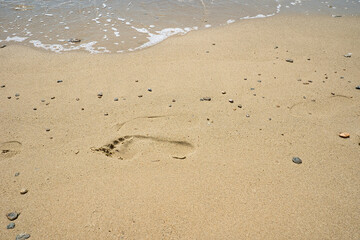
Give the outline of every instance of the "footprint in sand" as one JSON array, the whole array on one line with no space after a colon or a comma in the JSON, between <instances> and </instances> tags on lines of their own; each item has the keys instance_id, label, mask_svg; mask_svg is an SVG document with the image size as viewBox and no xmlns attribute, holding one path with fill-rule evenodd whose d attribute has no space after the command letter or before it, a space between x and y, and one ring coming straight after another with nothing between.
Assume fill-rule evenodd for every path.
<instances>
[{"instance_id":1,"label":"footprint in sand","mask_svg":"<svg viewBox=\"0 0 360 240\"><path fill-rule=\"evenodd\" d=\"M10 158L14 156L19 153L20 153L22 145L20 142L16 141L8 141L10 142L6 142L0 143L0 160L3 159Z\"/></svg>"},{"instance_id":2,"label":"footprint in sand","mask_svg":"<svg viewBox=\"0 0 360 240\"><path fill-rule=\"evenodd\" d=\"M190 142L183 140L185 136L190 135L193 129L197 127L198 119L193 116L149 116L145 117L140 117L121 123L115 125L115 130L122 133L119 137L104 145L98 148L92 148L93 151L102 153L109 157L125 160L136 158L140 158L152 161L157 161L168 158L177 159L184 159L190 154L194 152L194 146Z\"/></svg>"},{"instance_id":3,"label":"footprint in sand","mask_svg":"<svg viewBox=\"0 0 360 240\"><path fill-rule=\"evenodd\" d=\"M337 115L342 115L350 113L349 108L354 108L353 101L350 97L341 95L337 95L331 97L314 101L310 101L302 102L295 104L290 108L290 114L296 117L311 116L316 116L321 118L322 116L327 117Z\"/></svg>"}]
</instances>

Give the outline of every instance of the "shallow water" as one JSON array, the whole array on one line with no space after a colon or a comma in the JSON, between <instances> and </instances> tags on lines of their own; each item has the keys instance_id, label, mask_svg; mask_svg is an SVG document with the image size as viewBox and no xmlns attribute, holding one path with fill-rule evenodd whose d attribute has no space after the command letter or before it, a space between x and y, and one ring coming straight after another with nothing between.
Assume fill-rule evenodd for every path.
<instances>
[{"instance_id":1,"label":"shallow water","mask_svg":"<svg viewBox=\"0 0 360 240\"><path fill-rule=\"evenodd\" d=\"M37 47L56 52L62 52L78 50L83 50L93 53L111 53L133 51L154 45L175 34L185 34L190 31L229 24L241 20L273 16L285 12L292 12L308 14L319 13L333 15L356 15L360 13L359 1L337 0L329 1L303 0L192 0L128 0L124 1L104 0L67 1L53 0L49 1L31 0L0 0L0 38L1 44L19 44ZM69 39L78 39L82 42L70 42Z\"/></svg>"}]
</instances>

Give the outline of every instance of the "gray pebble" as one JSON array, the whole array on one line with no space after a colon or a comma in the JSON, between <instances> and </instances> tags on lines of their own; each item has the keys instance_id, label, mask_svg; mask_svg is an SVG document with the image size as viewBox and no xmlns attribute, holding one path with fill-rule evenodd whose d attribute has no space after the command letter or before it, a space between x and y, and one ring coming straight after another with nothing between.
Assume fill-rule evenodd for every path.
<instances>
[{"instance_id":1,"label":"gray pebble","mask_svg":"<svg viewBox=\"0 0 360 240\"><path fill-rule=\"evenodd\" d=\"M15 97L19 97L20 95L21 94L17 93L16 92Z\"/></svg>"},{"instance_id":2,"label":"gray pebble","mask_svg":"<svg viewBox=\"0 0 360 240\"><path fill-rule=\"evenodd\" d=\"M102 94L104 93L100 92L97 94L98 98L100 98L104 95Z\"/></svg>"},{"instance_id":3,"label":"gray pebble","mask_svg":"<svg viewBox=\"0 0 360 240\"><path fill-rule=\"evenodd\" d=\"M114 98L114 101L118 101L119 99L118 98Z\"/></svg>"},{"instance_id":4,"label":"gray pebble","mask_svg":"<svg viewBox=\"0 0 360 240\"><path fill-rule=\"evenodd\" d=\"M227 100L231 103L233 103L235 101L232 99Z\"/></svg>"},{"instance_id":5,"label":"gray pebble","mask_svg":"<svg viewBox=\"0 0 360 240\"><path fill-rule=\"evenodd\" d=\"M73 43L77 43L81 42L81 40L76 38L71 38L67 41Z\"/></svg>"},{"instance_id":6,"label":"gray pebble","mask_svg":"<svg viewBox=\"0 0 360 240\"><path fill-rule=\"evenodd\" d=\"M360 90L360 85L359 85L355 87L356 89Z\"/></svg>"},{"instance_id":7,"label":"gray pebble","mask_svg":"<svg viewBox=\"0 0 360 240\"><path fill-rule=\"evenodd\" d=\"M211 101L211 97L203 97L202 100L205 101ZM201 99L200 98L200 100L201 100Z\"/></svg>"},{"instance_id":8,"label":"gray pebble","mask_svg":"<svg viewBox=\"0 0 360 240\"><path fill-rule=\"evenodd\" d=\"M251 116L248 114L246 114L246 117L249 118Z\"/></svg>"},{"instance_id":9,"label":"gray pebble","mask_svg":"<svg viewBox=\"0 0 360 240\"><path fill-rule=\"evenodd\" d=\"M286 62L293 63L294 62L293 59L286 59Z\"/></svg>"},{"instance_id":10,"label":"gray pebble","mask_svg":"<svg viewBox=\"0 0 360 240\"><path fill-rule=\"evenodd\" d=\"M7 229L14 229L15 227L15 223L11 222L13 223L11 223L7 225Z\"/></svg>"},{"instance_id":11,"label":"gray pebble","mask_svg":"<svg viewBox=\"0 0 360 240\"><path fill-rule=\"evenodd\" d=\"M105 113L104 116L108 116L108 113Z\"/></svg>"},{"instance_id":12,"label":"gray pebble","mask_svg":"<svg viewBox=\"0 0 360 240\"><path fill-rule=\"evenodd\" d=\"M57 80L57 83L62 83L64 81L62 80Z\"/></svg>"},{"instance_id":13,"label":"gray pebble","mask_svg":"<svg viewBox=\"0 0 360 240\"><path fill-rule=\"evenodd\" d=\"M152 89L150 88L147 89L149 90L147 91L152 92Z\"/></svg>"},{"instance_id":14,"label":"gray pebble","mask_svg":"<svg viewBox=\"0 0 360 240\"><path fill-rule=\"evenodd\" d=\"M344 55L344 57L349 58L352 56L352 53L348 53Z\"/></svg>"},{"instance_id":15,"label":"gray pebble","mask_svg":"<svg viewBox=\"0 0 360 240\"><path fill-rule=\"evenodd\" d=\"M12 213L9 213L6 215L9 220L12 221L16 220L18 218L19 214L15 212L10 212Z\"/></svg>"},{"instance_id":16,"label":"gray pebble","mask_svg":"<svg viewBox=\"0 0 360 240\"><path fill-rule=\"evenodd\" d=\"M250 88L250 90L255 90L255 88Z\"/></svg>"},{"instance_id":17,"label":"gray pebble","mask_svg":"<svg viewBox=\"0 0 360 240\"><path fill-rule=\"evenodd\" d=\"M45 102L44 98L43 100L42 98L41 102Z\"/></svg>"},{"instance_id":18,"label":"gray pebble","mask_svg":"<svg viewBox=\"0 0 360 240\"><path fill-rule=\"evenodd\" d=\"M16 174L15 172L15 177L19 176L20 174L18 171Z\"/></svg>"},{"instance_id":19,"label":"gray pebble","mask_svg":"<svg viewBox=\"0 0 360 240\"><path fill-rule=\"evenodd\" d=\"M261 83L263 81L259 80L257 82Z\"/></svg>"},{"instance_id":20,"label":"gray pebble","mask_svg":"<svg viewBox=\"0 0 360 240\"><path fill-rule=\"evenodd\" d=\"M293 156L292 161L297 164L301 164L302 162L302 160L298 157L294 157Z\"/></svg>"},{"instance_id":21,"label":"gray pebble","mask_svg":"<svg viewBox=\"0 0 360 240\"><path fill-rule=\"evenodd\" d=\"M238 108L242 108L242 105L240 104L239 103Z\"/></svg>"},{"instance_id":22,"label":"gray pebble","mask_svg":"<svg viewBox=\"0 0 360 240\"><path fill-rule=\"evenodd\" d=\"M23 234L19 234L16 236L16 240L24 240L30 238L30 234L22 233Z\"/></svg>"},{"instance_id":23,"label":"gray pebble","mask_svg":"<svg viewBox=\"0 0 360 240\"><path fill-rule=\"evenodd\" d=\"M4 44L2 45L0 45L0 48L5 48L7 46Z\"/></svg>"}]
</instances>

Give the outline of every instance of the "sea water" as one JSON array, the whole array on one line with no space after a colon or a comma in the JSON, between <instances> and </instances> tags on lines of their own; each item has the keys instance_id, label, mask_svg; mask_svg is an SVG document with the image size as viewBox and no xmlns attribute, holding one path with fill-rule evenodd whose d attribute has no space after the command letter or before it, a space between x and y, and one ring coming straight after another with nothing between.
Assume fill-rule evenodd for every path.
<instances>
[{"instance_id":1,"label":"sea water","mask_svg":"<svg viewBox=\"0 0 360 240\"><path fill-rule=\"evenodd\" d=\"M69 1L59 0L0 0L0 45L7 44L19 44L43 49L59 53L63 52L80 50L92 53L118 53L134 51L154 45L173 35L182 35L191 31L230 24L239 21L269 17L286 12L294 12L302 14L326 14L336 17L347 15L359 15L360 0L353 1L349 0L334 0L330 1L312 0L116 0L73 0Z\"/></svg>"}]
</instances>

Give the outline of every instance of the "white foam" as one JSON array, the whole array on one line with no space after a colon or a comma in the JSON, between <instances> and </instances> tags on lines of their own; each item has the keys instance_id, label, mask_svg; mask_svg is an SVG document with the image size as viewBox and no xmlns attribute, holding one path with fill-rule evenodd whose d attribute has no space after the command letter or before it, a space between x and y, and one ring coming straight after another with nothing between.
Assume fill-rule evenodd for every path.
<instances>
[{"instance_id":1,"label":"white foam","mask_svg":"<svg viewBox=\"0 0 360 240\"><path fill-rule=\"evenodd\" d=\"M29 37L17 37L19 36L10 37L8 36L4 41L10 42L8 41L22 42L28 38Z\"/></svg>"},{"instance_id":2,"label":"white foam","mask_svg":"<svg viewBox=\"0 0 360 240\"><path fill-rule=\"evenodd\" d=\"M42 48L46 50L48 50L59 53L67 51L77 50L81 50L82 49L88 51L93 54L96 53L109 52L108 50L104 49L102 52L100 51L95 50L94 46L97 42L95 41L87 43L84 43L77 46L70 46L69 48L65 48L63 45L57 44L43 44L41 41L37 40L28 41L34 45L34 47Z\"/></svg>"},{"instance_id":3,"label":"white foam","mask_svg":"<svg viewBox=\"0 0 360 240\"><path fill-rule=\"evenodd\" d=\"M230 18L227 22L227 24L230 24L235 22L235 20L231 19Z\"/></svg>"}]
</instances>

